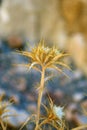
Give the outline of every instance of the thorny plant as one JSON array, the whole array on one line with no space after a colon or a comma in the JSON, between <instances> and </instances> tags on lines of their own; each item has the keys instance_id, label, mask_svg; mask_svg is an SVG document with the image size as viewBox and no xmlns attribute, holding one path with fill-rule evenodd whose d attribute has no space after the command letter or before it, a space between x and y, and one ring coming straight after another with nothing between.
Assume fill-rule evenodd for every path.
<instances>
[{"instance_id":1,"label":"thorny plant","mask_svg":"<svg viewBox=\"0 0 87 130\"><path fill-rule=\"evenodd\" d=\"M48 104L49 102L48 107L46 105L42 104L43 107L45 111L45 114L43 115L40 114L40 118L38 128L38 130L43 130L43 128L46 129L48 124L49 126L49 130L53 130L51 129L54 128L58 130L66 130L64 129L68 130L67 125L66 127L64 116L65 118L64 107L62 107L54 105L54 104L50 97L47 99L49 99L48 102ZM30 123L31 122L35 123L36 121L36 115L32 114L31 117L29 117L20 129L21 130L26 124L28 121Z\"/></svg>"},{"instance_id":2,"label":"thorny plant","mask_svg":"<svg viewBox=\"0 0 87 130\"><path fill-rule=\"evenodd\" d=\"M43 125L48 124L57 129L58 130L64 130L66 128L65 124L65 120L64 119L65 113L63 111L64 108L59 106L54 105L54 104L50 97L49 98L49 106L47 107L46 105L42 104L45 109L46 113L46 116L43 116L41 123L39 124L39 128L42 128Z\"/></svg>"},{"instance_id":3,"label":"thorny plant","mask_svg":"<svg viewBox=\"0 0 87 130\"><path fill-rule=\"evenodd\" d=\"M1 95L0 98L0 128L3 130L7 130L7 123L6 123L9 116L12 116L8 114L9 110L8 107L12 104L10 103L11 101L10 99L7 103L7 101L3 101L3 95Z\"/></svg>"},{"instance_id":4,"label":"thorny plant","mask_svg":"<svg viewBox=\"0 0 87 130\"><path fill-rule=\"evenodd\" d=\"M40 72L41 76L40 82L40 86L38 88L38 95L37 110L36 123L35 130L39 130L40 116L40 110L42 98L43 92L44 91L45 79L46 70L50 68L57 70L57 71L65 74L59 66L65 67L70 69L69 66L68 66L64 63L63 63L62 59L67 56L70 55L65 53L60 52L57 48L53 46L54 47L49 47L45 46L45 45L44 41L40 41L40 43L36 46L33 48L32 49L30 52L26 51L17 51L19 55L20 54L27 57L28 59L29 57L30 62L26 64L16 64L20 66L20 65L26 67L30 70L31 68L36 70L36 71Z\"/></svg>"}]
</instances>

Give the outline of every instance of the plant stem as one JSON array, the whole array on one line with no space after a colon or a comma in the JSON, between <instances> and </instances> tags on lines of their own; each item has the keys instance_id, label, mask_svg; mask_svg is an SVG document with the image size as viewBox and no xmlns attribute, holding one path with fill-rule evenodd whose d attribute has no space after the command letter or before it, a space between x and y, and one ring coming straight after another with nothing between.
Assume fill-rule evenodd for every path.
<instances>
[{"instance_id":1,"label":"plant stem","mask_svg":"<svg viewBox=\"0 0 87 130\"><path fill-rule=\"evenodd\" d=\"M39 126L40 126L40 127L48 122L47 118L46 120L43 120L45 121L41 122Z\"/></svg>"},{"instance_id":2,"label":"plant stem","mask_svg":"<svg viewBox=\"0 0 87 130\"><path fill-rule=\"evenodd\" d=\"M1 123L2 130L6 130L6 126L5 128L4 124L2 120L0 120L0 125Z\"/></svg>"},{"instance_id":3,"label":"plant stem","mask_svg":"<svg viewBox=\"0 0 87 130\"><path fill-rule=\"evenodd\" d=\"M41 79L40 84L40 88L38 96L37 110L37 114L36 125L35 130L38 130L39 126L39 122L40 114L40 109L42 98L43 92L44 84L45 70L43 66L42 68Z\"/></svg>"},{"instance_id":4,"label":"plant stem","mask_svg":"<svg viewBox=\"0 0 87 130\"><path fill-rule=\"evenodd\" d=\"M87 124L83 125L73 129L71 130L80 130L86 128L87 128Z\"/></svg>"}]
</instances>

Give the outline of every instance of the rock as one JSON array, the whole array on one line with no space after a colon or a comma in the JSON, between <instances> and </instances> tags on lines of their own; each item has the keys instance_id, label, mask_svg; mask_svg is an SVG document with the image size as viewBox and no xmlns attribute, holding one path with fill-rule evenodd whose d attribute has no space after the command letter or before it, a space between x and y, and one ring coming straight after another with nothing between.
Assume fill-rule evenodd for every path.
<instances>
[{"instance_id":1,"label":"rock","mask_svg":"<svg viewBox=\"0 0 87 130\"><path fill-rule=\"evenodd\" d=\"M8 124L14 127L18 127L22 125L27 119L29 116L29 114L24 110L17 110L15 107L11 106L10 105L8 115L12 115L9 117L8 116L8 120L5 120Z\"/></svg>"},{"instance_id":2,"label":"rock","mask_svg":"<svg viewBox=\"0 0 87 130\"><path fill-rule=\"evenodd\" d=\"M34 115L37 111L37 109L36 104L32 103L33 104L29 104L27 108L29 112L34 113Z\"/></svg>"},{"instance_id":3,"label":"rock","mask_svg":"<svg viewBox=\"0 0 87 130\"><path fill-rule=\"evenodd\" d=\"M64 96L64 94L61 90L57 89L56 91L55 89L54 96L58 99L62 99Z\"/></svg>"},{"instance_id":4,"label":"rock","mask_svg":"<svg viewBox=\"0 0 87 130\"><path fill-rule=\"evenodd\" d=\"M81 93L78 92L74 94L73 97L72 97L75 102L80 102L84 96L84 95L85 94Z\"/></svg>"},{"instance_id":5,"label":"rock","mask_svg":"<svg viewBox=\"0 0 87 130\"><path fill-rule=\"evenodd\" d=\"M81 78L83 74L82 73L80 70L77 70L73 72L74 76L75 77L73 77L75 81L77 78L77 80Z\"/></svg>"},{"instance_id":6,"label":"rock","mask_svg":"<svg viewBox=\"0 0 87 130\"><path fill-rule=\"evenodd\" d=\"M86 50L86 43L84 38L81 34L77 33L78 34L75 34L71 37L68 39L67 47L68 47L69 52L71 55L73 60L77 67L81 69L86 75L87 71L87 66L86 68L87 63Z\"/></svg>"},{"instance_id":7,"label":"rock","mask_svg":"<svg viewBox=\"0 0 87 130\"><path fill-rule=\"evenodd\" d=\"M81 106L86 110L87 110L87 96L83 98L81 102Z\"/></svg>"},{"instance_id":8,"label":"rock","mask_svg":"<svg viewBox=\"0 0 87 130\"><path fill-rule=\"evenodd\" d=\"M16 84L16 88L18 91L22 91L26 90L26 79L22 77L20 78L18 78L16 82L18 82Z\"/></svg>"},{"instance_id":9,"label":"rock","mask_svg":"<svg viewBox=\"0 0 87 130\"><path fill-rule=\"evenodd\" d=\"M78 27L78 24L75 23L78 21L78 18L79 20L82 12L83 6L83 2L80 0L69 0L71 1L67 0L61 0L61 10L63 17L64 17L67 24L67 27L70 32L76 31Z\"/></svg>"},{"instance_id":10,"label":"rock","mask_svg":"<svg viewBox=\"0 0 87 130\"><path fill-rule=\"evenodd\" d=\"M0 95L1 95L5 96L6 94L6 93L1 87L0 85Z\"/></svg>"},{"instance_id":11,"label":"rock","mask_svg":"<svg viewBox=\"0 0 87 130\"><path fill-rule=\"evenodd\" d=\"M81 115L78 116L79 121L83 124L87 124L87 116Z\"/></svg>"},{"instance_id":12,"label":"rock","mask_svg":"<svg viewBox=\"0 0 87 130\"><path fill-rule=\"evenodd\" d=\"M23 41L21 37L15 36L10 36L12 37L8 37L7 41L9 46L11 47L9 48L18 48L16 49L21 48L22 48L23 44Z\"/></svg>"},{"instance_id":13,"label":"rock","mask_svg":"<svg viewBox=\"0 0 87 130\"><path fill-rule=\"evenodd\" d=\"M71 120L75 118L77 119L77 114L78 116L77 111L77 107L75 103L70 103L72 104L69 104L66 110L66 118L67 120Z\"/></svg>"}]
</instances>

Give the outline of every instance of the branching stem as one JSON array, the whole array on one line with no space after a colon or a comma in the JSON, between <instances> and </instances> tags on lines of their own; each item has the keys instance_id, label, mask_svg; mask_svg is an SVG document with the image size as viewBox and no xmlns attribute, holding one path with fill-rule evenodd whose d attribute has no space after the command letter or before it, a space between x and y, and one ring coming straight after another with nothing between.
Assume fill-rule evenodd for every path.
<instances>
[{"instance_id":1,"label":"branching stem","mask_svg":"<svg viewBox=\"0 0 87 130\"><path fill-rule=\"evenodd\" d=\"M40 113L40 109L42 98L44 86L44 83L45 71L44 67L42 67L41 79L40 83L40 87L38 95L38 99L37 108L37 114L36 125L35 130L38 130L39 128L39 123Z\"/></svg>"},{"instance_id":2,"label":"branching stem","mask_svg":"<svg viewBox=\"0 0 87 130\"><path fill-rule=\"evenodd\" d=\"M5 128L4 124L2 120L0 120L0 125L1 123L2 130L6 130L6 126Z\"/></svg>"}]
</instances>

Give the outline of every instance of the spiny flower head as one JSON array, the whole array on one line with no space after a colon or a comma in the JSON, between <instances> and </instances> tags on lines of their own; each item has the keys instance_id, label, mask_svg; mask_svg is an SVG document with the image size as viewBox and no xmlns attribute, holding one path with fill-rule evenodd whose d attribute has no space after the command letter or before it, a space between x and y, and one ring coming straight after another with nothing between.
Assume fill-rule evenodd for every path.
<instances>
[{"instance_id":1,"label":"spiny flower head","mask_svg":"<svg viewBox=\"0 0 87 130\"><path fill-rule=\"evenodd\" d=\"M51 98L49 96L49 107L47 108L46 106L46 111L48 108L47 114L48 112L48 114L50 118L52 114L53 118L53 119L60 120L62 120L65 114L63 111L64 108L59 106L54 105L54 104Z\"/></svg>"},{"instance_id":2,"label":"spiny flower head","mask_svg":"<svg viewBox=\"0 0 87 130\"><path fill-rule=\"evenodd\" d=\"M45 44L41 41L38 45L33 48L32 49L30 52L26 51L18 51L18 53L29 58L30 60L31 61L27 64L22 64L23 67L24 66L30 69L32 68L38 70L40 73L41 71L40 67L43 68L44 66L44 69L51 68L55 69L61 72L62 72L61 69L56 65L58 65L69 68L68 66L61 61L62 58L68 55L69 54L61 53L56 47L52 46L54 47L49 47L45 46ZM20 65L21 65L21 64L17 64Z\"/></svg>"},{"instance_id":3,"label":"spiny flower head","mask_svg":"<svg viewBox=\"0 0 87 130\"><path fill-rule=\"evenodd\" d=\"M53 111L56 116L60 119L62 119L64 117L65 113L63 111L63 107L58 106L58 108L55 104L53 107Z\"/></svg>"},{"instance_id":4,"label":"spiny flower head","mask_svg":"<svg viewBox=\"0 0 87 130\"><path fill-rule=\"evenodd\" d=\"M64 117L65 114L63 110L63 107L57 106L53 104L53 102L49 96L49 106L48 107L44 105L43 105L46 111L46 116L44 120L46 120L42 122L44 123L44 122L51 125L55 128L61 130L59 129L64 130L65 126L65 122Z\"/></svg>"},{"instance_id":5,"label":"spiny flower head","mask_svg":"<svg viewBox=\"0 0 87 130\"><path fill-rule=\"evenodd\" d=\"M47 47L43 44L39 44L38 46L32 49L32 60L35 61L41 62L39 63L42 65L47 65L45 64L50 63L48 62L54 60L55 61L54 57L56 57L59 53L57 49L55 47L51 48Z\"/></svg>"}]
</instances>

